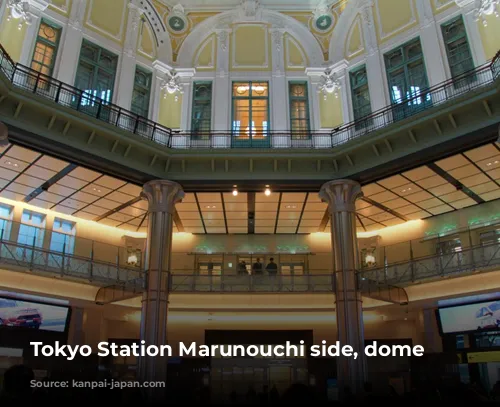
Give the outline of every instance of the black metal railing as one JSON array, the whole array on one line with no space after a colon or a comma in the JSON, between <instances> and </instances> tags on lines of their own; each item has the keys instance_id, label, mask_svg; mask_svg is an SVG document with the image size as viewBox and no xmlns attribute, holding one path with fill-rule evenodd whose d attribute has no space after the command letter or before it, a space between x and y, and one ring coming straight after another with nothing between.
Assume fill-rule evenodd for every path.
<instances>
[{"instance_id":1,"label":"black metal railing","mask_svg":"<svg viewBox=\"0 0 500 407\"><path fill-rule=\"evenodd\" d=\"M65 107L75 110L169 148L186 149L285 148L294 148L311 149L332 148L386 127L392 124L416 115L428 109L447 102L493 82L500 75L500 54L496 55L492 61L428 89L424 89L385 108L329 131L320 132L253 130L247 132L223 131L176 131L140 116L98 97L87 91L79 89L13 61L0 44L0 69L13 85L46 98Z\"/></svg>"},{"instance_id":2,"label":"black metal railing","mask_svg":"<svg viewBox=\"0 0 500 407\"><path fill-rule=\"evenodd\" d=\"M377 282L381 284L397 285L398 286L411 284L418 281L440 277L459 277L473 272L488 271L496 271L500 266L500 242L495 243L484 244L466 248L460 248L453 252L449 253L441 253L429 256L415 258L395 263L392 263L368 269L360 270L358 274L359 278Z\"/></svg>"}]
</instances>

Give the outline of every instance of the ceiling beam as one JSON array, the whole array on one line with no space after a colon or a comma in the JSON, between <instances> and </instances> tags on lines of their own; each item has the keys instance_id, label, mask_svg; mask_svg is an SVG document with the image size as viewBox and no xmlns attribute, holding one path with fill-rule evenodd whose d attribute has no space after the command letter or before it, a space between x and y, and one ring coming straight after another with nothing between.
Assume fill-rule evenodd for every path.
<instances>
[{"instance_id":1,"label":"ceiling beam","mask_svg":"<svg viewBox=\"0 0 500 407\"><path fill-rule=\"evenodd\" d=\"M306 195L304 199L303 205L301 209L297 226L295 233L295 234L299 234L298 233L302 219L304 213L308 198L309 194L310 193L306 193Z\"/></svg>"},{"instance_id":2,"label":"ceiling beam","mask_svg":"<svg viewBox=\"0 0 500 407\"><path fill-rule=\"evenodd\" d=\"M224 199L223 192L220 192L220 196L222 204L222 208L223 214L224 222L226 233L227 235L228 233L228 227L226 213L225 204Z\"/></svg>"},{"instance_id":3,"label":"ceiling beam","mask_svg":"<svg viewBox=\"0 0 500 407\"><path fill-rule=\"evenodd\" d=\"M76 168L77 168L77 164L70 164L64 168L59 172L52 177L41 185L41 186L37 188L24 198L23 202L27 203L29 202L45 191L48 191L50 187L57 183L59 181L65 176L67 175Z\"/></svg>"},{"instance_id":4,"label":"ceiling beam","mask_svg":"<svg viewBox=\"0 0 500 407\"><path fill-rule=\"evenodd\" d=\"M324 232L330 219L330 213L328 208L327 208L324 214L319 226L319 230L320 232Z\"/></svg>"},{"instance_id":5,"label":"ceiling beam","mask_svg":"<svg viewBox=\"0 0 500 407\"><path fill-rule=\"evenodd\" d=\"M248 223L248 234L255 234L255 209L256 193L254 192L248 192L247 195L247 209L248 215L247 213Z\"/></svg>"},{"instance_id":6,"label":"ceiling beam","mask_svg":"<svg viewBox=\"0 0 500 407\"><path fill-rule=\"evenodd\" d=\"M356 216L364 231L366 232L366 228L362 220L360 215L356 213Z\"/></svg>"},{"instance_id":7,"label":"ceiling beam","mask_svg":"<svg viewBox=\"0 0 500 407\"><path fill-rule=\"evenodd\" d=\"M279 197L278 204L277 208L275 225L274 230L274 234L278 233L277 232L278 225L280 213L280 209L282 200L282 196L283 194L284 193L280 192Z\"/></svg>"},{"instance_id":8,"label":"ceiling beam","mask_svg":"<svg viewBox=\"0 0 500 407\"><path fill-rule=\"evenodd\" d=\"M176 209L174 207L173 216L172 214L173 221L175 224L177 228L178 232L185 232L185 230L179 215Z\"/></svg>"},{"instance_id":9,"label":"ceiling beam","mask_svg":"<svg viewBox=\"0 0 500 407\"><path fill-rule=\"evenodd\" d=\"M123 209L136 203L142 200L143 199L139 196L118 206L115 208L94 219L95 222L98 222L118 212Z\"/></svg>"},{"instance_id":10,"label":"ceiling beam","mask_svg":"<svg viewBox=\"0 0 500 407\"><path fill-rule=\"evenodd\" d=\"M137 227L136 231L139 231L140 227L141 228L145 221L148 215L148 212L146 212L143 216L141 221Z\"/></svg>"},{"instance_id":11,"label":"ceiling beam","mask_svg":"<svg viewBox=\"0 0 500 407\"><path fill-rule=\"evenodd\" d=\"M402 220L406 221L410 220L408 218L389 208L382 204L371 199L367 197L363 197L360 199L382 210L391 214L396 217L397 217ZM379 222L377 222L383 224L383 221Z\"/></svg>"},{"instance_id":12,"label":"ceiling beam","mask_svg":"<svg viewBox=\"0 0 500 407\"><path fill-rule=\"evenodd\" d=\"M13 145L11 143L4 151L0 153L0 158L1 158L11 149Z\"/></svg>"},{"instance_id":13,"label":"ceiling beam","mask_svg":"<svg viewBox=\"0 0 500 407\"><path fill-rule=\"evenodd\" d=\"M199 201L197 195L196 191L195 193L193 193L199 213L199 214L202 224L203 229L205 234L207 234L207 231L203 216L203 215Z\"/></svg>"},{"instance_id":14,"label":"ceiling beam","mask_svg":"<svg viewBox=\"0 0 500 407\"><path fill-rule=\"evenodd\" d=\"M458 190L462 191L471 198L478 204L484 203L485 201L459 181L452 176L446 171L441 168L435 163L431 163L426 165L437 174L443 178L451 184Z\"/></svg>"}]
</instances>

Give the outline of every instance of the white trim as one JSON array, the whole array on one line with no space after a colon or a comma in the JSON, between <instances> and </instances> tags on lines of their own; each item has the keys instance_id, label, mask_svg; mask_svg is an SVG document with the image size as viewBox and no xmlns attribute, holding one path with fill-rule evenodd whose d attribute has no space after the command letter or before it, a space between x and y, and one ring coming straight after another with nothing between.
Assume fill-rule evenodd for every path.
<instances>
[{"instance_id":1,"label":"white trim","mask_svg":"<svg viewBox=\"0 0 500 407\"><path fill-rule=\"evenodd\" d=\"M120 28L118 34L114 35L110 32L103 29L93 24L91 19L91 15L94 3L94 0L88 0L88 4L86 12L86 18L85 16L84 26L86 25L91 28L97 32L110 37L114 39L119 42L122 41L125 28L125 20L128 13L127 3L126 0L122 0L123 4L123 10L120 22ZM103 0L96 0L101 1Z\"/></svg>"},{"instance_id":2,"label":"white trim","mask_svg":"<svg viewBox=\"0 0 500 407\"><path fill-rule=\"evenodd\" d=\"M153 33L149 23L148 24L147 20L141 23L142 29L138 36L137 45L137 54L140 55L145 58L150 58L154 60L156 57L156 55L152 55L157 53L157 45L155 39L154 33ZM143 50L141 46L142 40L142 38L144 34L144 30L148 30L151 40L153 47L153 53L154 54L149 54Z\"/></svg>"},{"instance_id":3,"label":"white trim","mask_svg":"<svg viewBox=\"0 0 500 407\"><path fill-rule=\"evenodd\" d=\"M237 25L233 28L231 42L231 68L241 69L264 68L269 68L269 33L266 25L262 23L243 23ZM258 27L262 29L264 33L265 42L264 49L265 56L264 57L264 61L262 65L239 65L236 60L236 52L237 48L236 39L236 34L238 30L246 27Z\"/></svg>"},{"instance_id":4,"label":"white trim","mask_svg":"<svg viewBox=\"0 0 500 407\"><path fill-rule=\"evenodd\" d=\"M359 56L359 54L365 52L365 42L362 31L361 26L361 20L358 14L353 21L350 28L344 44L344 54L346 59L351 59L355 57ZM354 32L357 28L360 39L360 47L350 54L348 48L349 47L352 36Z\"/></svg>"},{"instance_id":5,"label":"white trim","mask_svg":"<svg viewBox=\"0 0 500 407\"><path fill-rule=\"evenodd\" d=\"M289 32L292 36L300 41L307 55L309 64L313 66L320 66L324 61L321 47L314 36L309 29L298 21L291 17L268 9L261 9L259 22L265 24L269 24L275 28L282 26L285 32ZM178 55L178 63L183 66L191 66L193 59L193 54L197 49L198 45L212 32L222 29L227 29L229 25L241 22L240 18L239 9L224 12L211 17L198 24L190 33L180 47Z\"/></svg>"},{"instance_id":6,"label":"white trim","mask_svg":"<svg viewBox=\"0 0 500 407\"><path fill-rule=\"evenodd\" d=\"M192 64L196 69L215 69L215 65L216 63L215 59L216 55L215 51L216 49L216 44L217 40L216 39L215 34L212 35L207 37L205 41L201 44L196 53ZM211 47L211 60L210 64L205 66L197 65L196 64L201 53L203 51L210 41L212 42Z\"/></svg>"},{"instance_id":7,"label":"white trim","mask_svg":"<svg viewBox=\"0 0 500 407\"><path fill-rule=\"evenodd\" d=\"M52 3L49 4L49 8L51 7L54 9L58 10L62 13L67 14L65 15L69 16L70 10L70 0L65 0L65 2L63 6L62 7L58 7L58 6ZM54 10L50 10L52 11L60 15L61 15Z\"/></svg>"},{"instance_id":8,"label":"white trim","mask_svg":"<svg viewBox=\"0 0 500 407\"><path fill-rule=\"evenodd\" d=\"M285 38L285 51L286 55L285 68L286 71L288 68L297 69L305 69L307 65L294 65L290 60L289 42L293 42L292 43L299 51L301 55L302 59L306 64L308 63L307 58L302 48L302 47L295 38L288 34Z\"/></svg>"}]
</instances>

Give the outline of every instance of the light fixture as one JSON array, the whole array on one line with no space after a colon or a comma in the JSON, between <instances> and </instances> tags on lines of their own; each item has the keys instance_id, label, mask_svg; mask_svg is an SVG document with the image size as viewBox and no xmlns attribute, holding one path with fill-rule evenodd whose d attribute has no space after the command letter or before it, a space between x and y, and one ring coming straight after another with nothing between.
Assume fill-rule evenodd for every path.
<instances>
[{"instance_id":1,"label":"light fixture","mask_svg":"<svg viewBox=\"0 0 500 407\"><path fill-rule=\"evenodd\" d=\"M217 207L214 205L208 205L204 208L209 209L214 209Z\"/></svg>"},{"instance_id":2,"label":"light fixture","mask_svg":"<svg viewBox=\"0 0 500 407\"><path fill-rule=\"evenodd\" d=\"M270 196L271 195L271 191L269 185L266 185L266 187L265 192L264 192L266 196Z\"/></svg>"},{"instance_id":3,"label":"light fixture","mask_svg":"<svg viewBox=\"0 0 500 407\"><path fill-rule=\"evenodd\" d=\"M367 266L371 266L375 265L376 261L376 260L373 254L367 254L365 257L365 263Z\"/></svg>"},{"instance_id":4,"label":"light fixture","mask_svg":"<svg viewBox=\"0 0 500 407\"><path fill-rule=\"evenodd\" d=\"M175 98L174 98L177 103L178 99L178 94L183 94L183 87L181 83L180 84L180 79L177 73L173 70L166 73L166 78L162 81L161 85L161 89L165 92L163 97L166 99L168 94L175 94Z\"/></svg>"},{"instance_id":5,"label":"light fixture","mask_svg":"<svg viewBox=\"0 0 500 407\"><path fill-rule=\"evenodd\" d=\"M338 93L341 88L341 84L335 73L331 69L327 69L322 76L320 82L318 86L318 93L323 92L324 96L324 100L326 100L328 95L334 93L335 97L338 98Z\"/></svg>"},{"instance_id":6,"label":"light fixture","mask_svg":"<svg viewBox=\"0 0 500 407\"><path fill-rule=\"evenodd\" d=\"M9 165L16 167L18 167L18 164L14 162L10 161L6 161L6 164Z\"/></svg>"},{"instance_id":7,"label":"light fixture","mask_svg":"<svg viewBox=\"0 0 500 407\"><path fill-rule=\"evenodd\" d=\"M403 189L401 192L403 193L411 191L412 189L410 186L409 188Z\"/></svg>"},{"instance_id":8,"label":"light fixture","mask_svg":"<svg viewBox=\"0 0 500 407\"><path fill-rule=\"evenodd\" d=\"M492 15L498 18L499 16L498 6L500 5L500 0L479 0L477 3L475 14L476 21L482 20L483 27L487 27L487 22L486 17Z\"/></svg>"},{"instance_id":9,"label":"light fixture","mask_svg":"<svg viewBox=\"0 0 500 407\"><path fill-rule=\"evenodd\" d=\"M493 161L495 162L490 162L485 165L489 166L496 165L500 162L497 160Z\"/></svg>"},{"instance_id":10,"label":"light fixture","mask_svg":"<svg viewBox=\"0 0 500 407\"><path fill-rule=\"evenodd\" d=\"M238 194L237 185L235 185L233 186L233 190L232 192L233 196L238 196Z\"/></svg>"},{"instance_id":11,"label":"light fixture","mask_svg":"<svg viewBox=\"0 0 500 407\"><path fill-rule=\"evenodd\" d=\"M19 20L18 29L21 30L24 23L28 25L32 24L32 15L30 11L30 0L7 0L7 8L11 11L6 20L9 21L12 19Z\"/></svg>"},{"instance_id":12,"label":"light fixture","mask_svg":"<svg viewBox=\"0 0 500 407\"><path fill-rule=\"evenodd\" d=\"M288 205L287 204L286 209L296 209L296 205Z\"/></svg>"},{"instance_id":13,"label":"light fixture","mask_svg":"<svg viewBox=\"0 0 500 407\"><path fill-rule=\"evenodd\" d=\"M133 253L130 253L127 259L127 264L132 266L136 266L138 262L138 259L137 254Z\"/></svg>"}]
</instances>

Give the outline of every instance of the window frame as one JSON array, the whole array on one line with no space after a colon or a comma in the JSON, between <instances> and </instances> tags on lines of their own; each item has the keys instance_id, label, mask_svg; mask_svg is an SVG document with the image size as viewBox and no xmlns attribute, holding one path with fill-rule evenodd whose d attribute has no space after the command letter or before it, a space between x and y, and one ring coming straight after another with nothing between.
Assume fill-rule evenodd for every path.
<instances>
[{"instance_id":1,"label":"window frame","mask_svg":"<svg viewBox=\"0 0 500 407\"><path fill-rule=\"evenodd\" d=\"M139 65L136 66L134 77L134 83L132 91L132 97L130 111L138 115L147 119L149 118L151 99L151 93L153 74L151 72ZM142 91L146 91L147 106L143 109L142 113L146 112L146 114L141 114L134 110L134 106L133 102L134 92L138 89ZM149 77L149 85L148 87L138 84L136 79L139 72Z\"/></svg>"},{"instance_id":2,"label":"window frame","mask_svg":"<svg viewBox=\"0 0 500 407\"><path fill-rule=\"evenodd\" d=\"M209 127L208 131L211 132L212 128L213 116L214 111L213 106L213 81L207 80L202 80L193 82L192 100L191 107L190 128L192 133L194 132L194 128L193 124L195 120L194 116L195 110L196 101L205 100L210 100L210 110ZM208 99L200 98L196 98L195 93L196 95L196 89L197 85L201 86L206 85L210 85L210 98ZM194 139L208 139L210 135L198 134L193 134Z\"/></svg>"},{"instance_id":3,"label":"window frame","mask_svg":"<svg viewBox=\"0 0 500 407\"><path fill-rule=\"evenodd\" d=\"M311 139L311 117L310 110L309 97L308 80L289 80L288 83L289 119L290 125L291 138L295 140L307 140ZM299 134L298 138L295 134L296 132L303 133L295 130L293 123L302 119L292 118L292 101L305 101L306 107L306 116L307 128L305 131L306 134ZM304 88L304 96L292 96L291 89L293 85L302 85Z\"/></svg>"},{"instance_id":4,"label":"window frame","mask_svg":"<svg viewBox=\"0 0 500 407\"><path fill-rule=\"evenodd\" d=\"M42 72L32 67L34 62L35 62L41 65L41 67L46 67L47 65L37 61L36 62L34 58L36 54L37 46L39 42L47 46L54 48L54 54L50 68L50 73L44 75L51 77L53 76L55 67L57 60L59 48L61 37L63 31L62 27L55 23L45 18L41 18L36 37L33 50L30 64L30 68L38 72ZM50 27L59 32L56 42L52 42L43 37L39 34L42 23Z\"/></svg>"}]
</instances>

